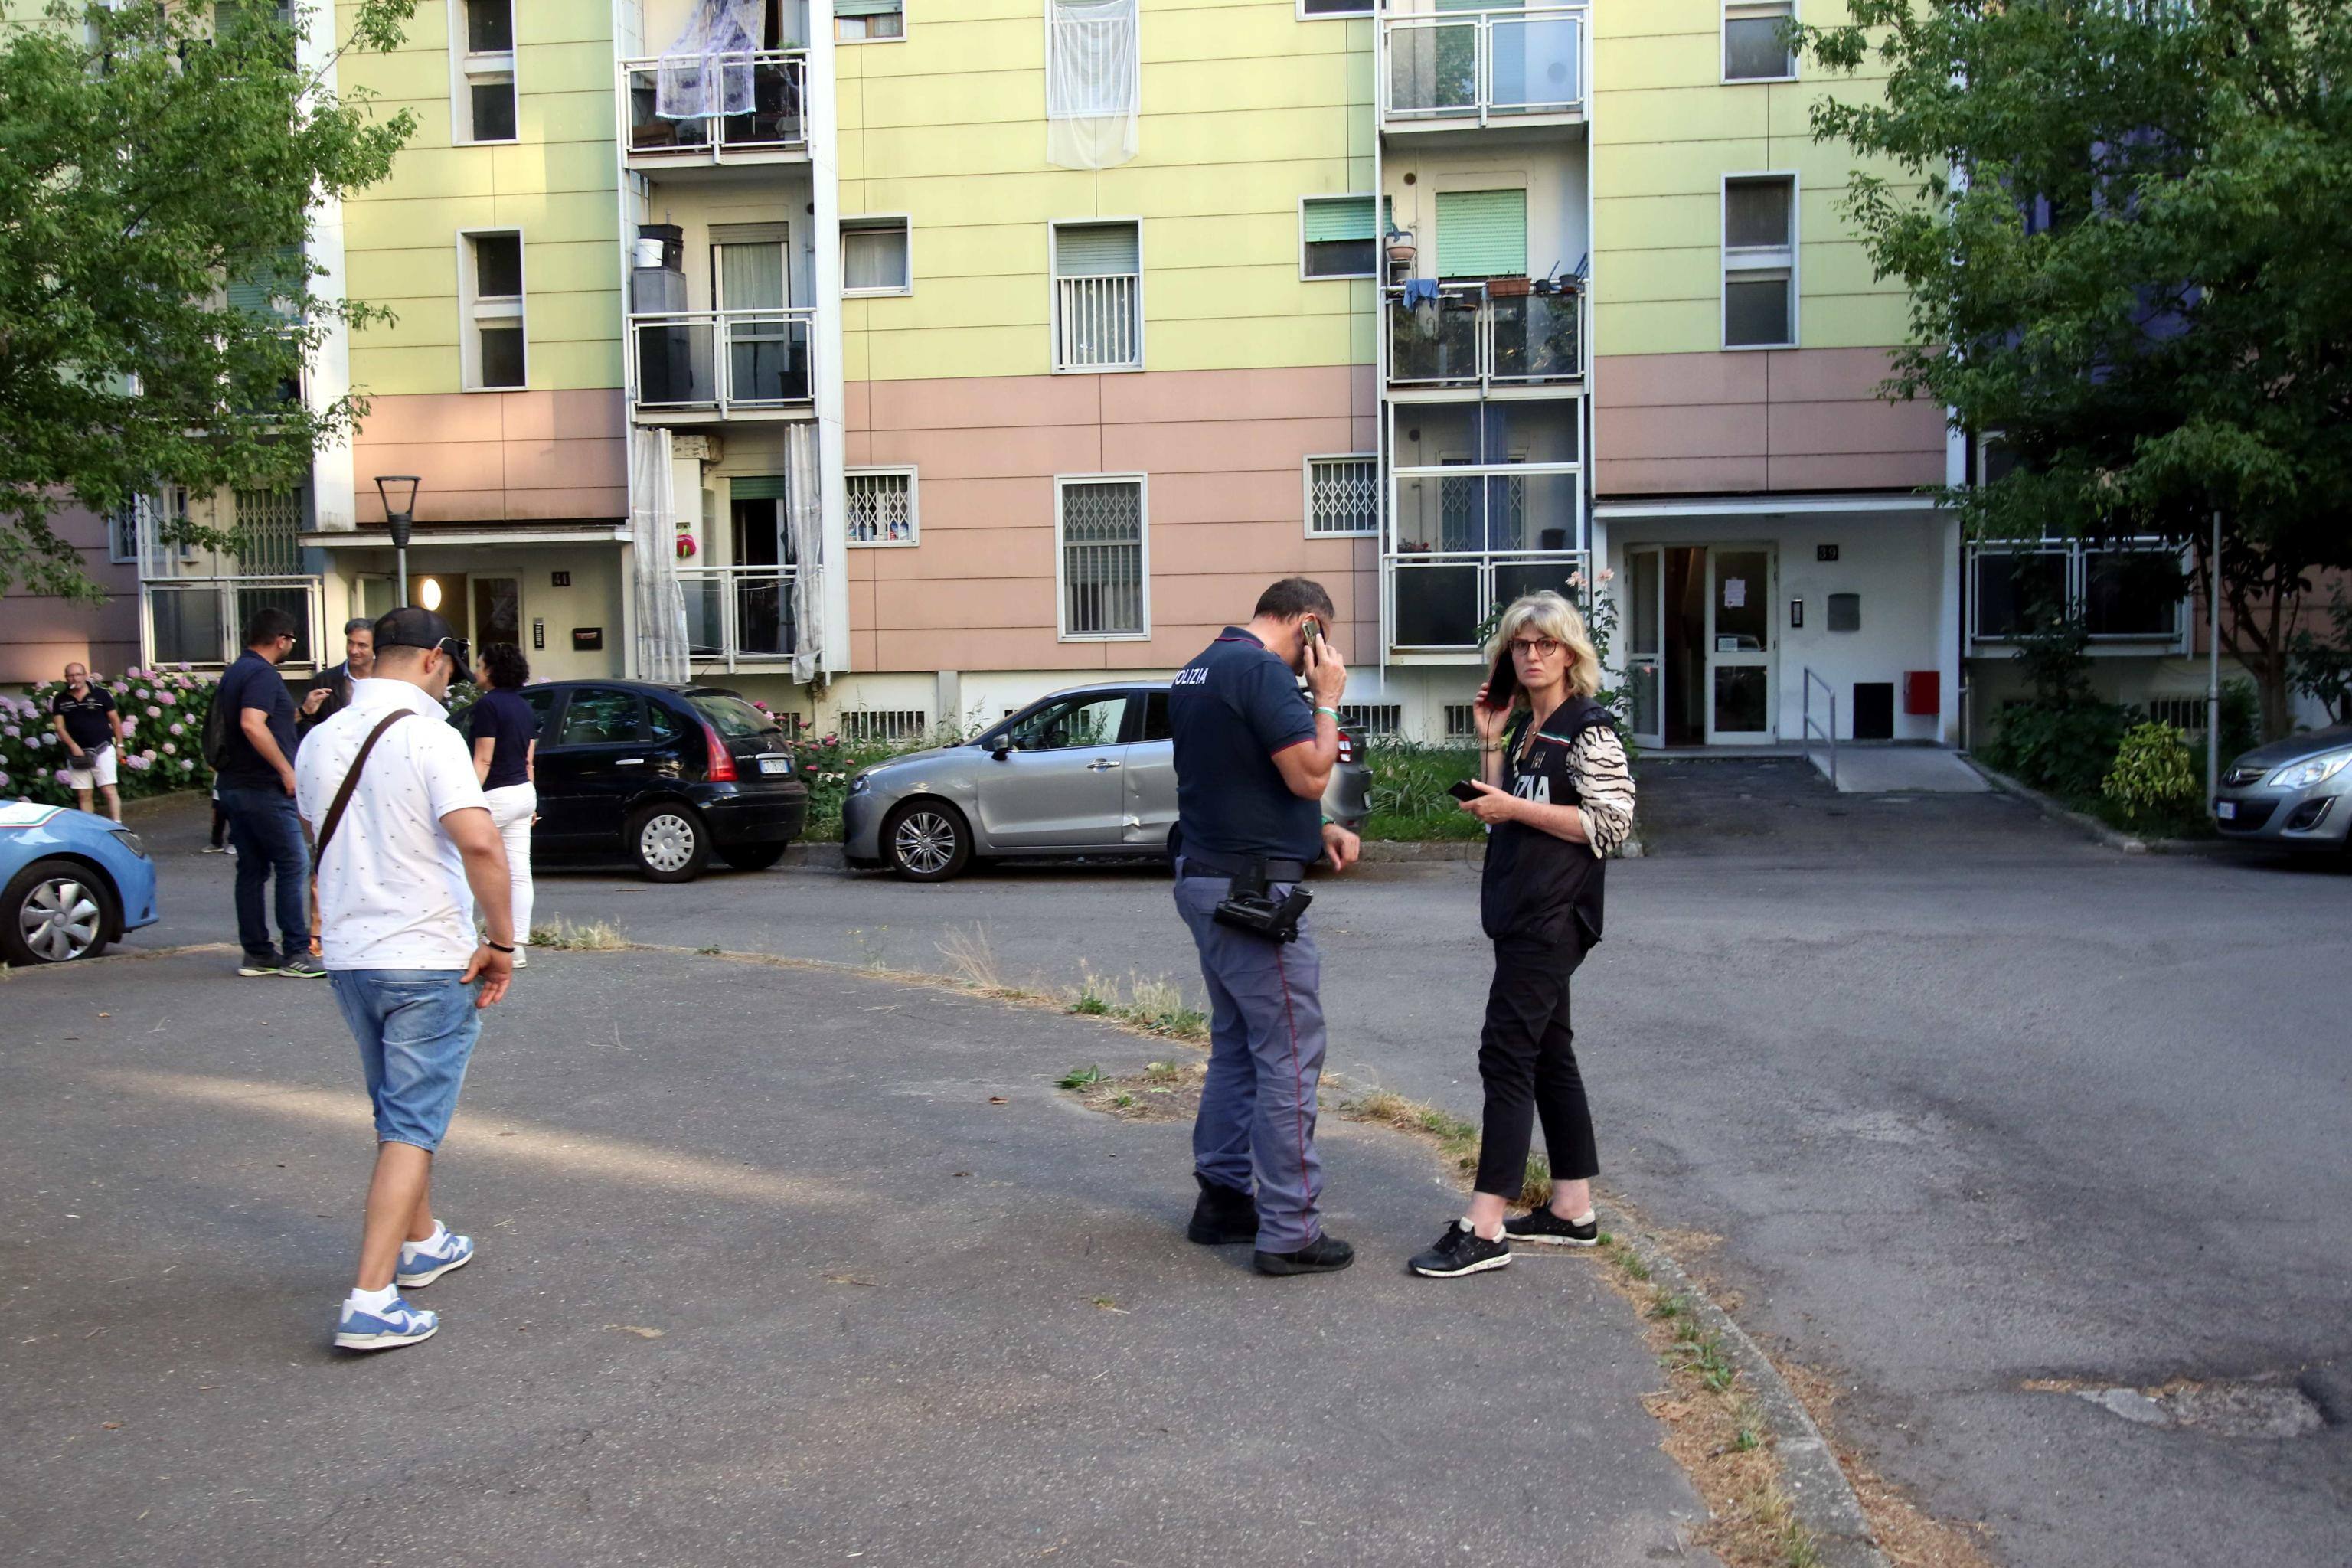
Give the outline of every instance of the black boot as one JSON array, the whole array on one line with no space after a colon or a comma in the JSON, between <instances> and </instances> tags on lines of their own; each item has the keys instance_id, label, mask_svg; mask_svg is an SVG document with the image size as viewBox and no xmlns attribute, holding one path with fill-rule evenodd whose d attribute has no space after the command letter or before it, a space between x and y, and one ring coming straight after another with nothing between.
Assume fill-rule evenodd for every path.
<instances>
[{"instance_id":1,"label":"black boot","mask_svg":"<svg viewBox=\"0 0 2352 1568\"><path fill-rule=\"evenodd\" d=\"M1249 1193L1215 1183L1195 1173L1202 1192L1187 1229L1188 1240L1203 1245L1215 1246L1255 1241L1259 1225L1255 1201Z\"/></svg>"}]
</instances>

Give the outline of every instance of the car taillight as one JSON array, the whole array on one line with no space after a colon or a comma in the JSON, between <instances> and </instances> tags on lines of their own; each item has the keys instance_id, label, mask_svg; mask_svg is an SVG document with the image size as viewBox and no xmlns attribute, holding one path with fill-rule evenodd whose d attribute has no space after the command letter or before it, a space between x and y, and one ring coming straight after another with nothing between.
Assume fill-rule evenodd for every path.
<instances>
[{"instance_id":1,"label":"car taillight","mask_svg":"<svg viewBox=\"0 0 2352 1568\"><path fill-rule=\"evenodd\" d=\"M709 782L737 782L738 774L733 757L716 731L707 721L702 725L709 754L706 776Z\"/></svg>"},{"instance_id":2,"label":"car taillight","mask_svg":"<svg viewBox=\"0 0 2352 1568\"><path fill-rule=\"evenodd\" d=\"M1354 750L1352 741L1343 730L1337 734L1337 759L1340 763L1351 763L1354 759Z\"/></svg>"}]
</instances>

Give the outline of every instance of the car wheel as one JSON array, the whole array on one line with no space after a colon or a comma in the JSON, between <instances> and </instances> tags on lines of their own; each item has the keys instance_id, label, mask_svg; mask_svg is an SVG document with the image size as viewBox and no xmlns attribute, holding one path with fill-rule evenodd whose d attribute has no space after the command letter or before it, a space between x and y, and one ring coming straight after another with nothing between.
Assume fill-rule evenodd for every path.
<instances>
[{"instance_id":1,"label":"car wheel","mask_svg":"<svg viewBox=\"0 0 2352 1568\"><path fill-rule=\"evenodd\" d=\"M657 882L685 882L698 877L707 865L710 849L708 830L697 813L682 803L666 802L643 807L630 818L625 834L629 855L646 879Z\"/></svg>"},{"instance_id":2,"label":"car wheel","mask_svg":"<svg viewBox=\"0 0 2352 1568\"><path fill-rule=\"evenodd\" d=\"M920 881L944 881L961 874L971 860L971 833L961 814L949 805L936 800L915 800L898 806L884 824L882 847L889 864L902 878Z\"/></svg>"},{"instance_id":3,"label":"car wheel","mask_svg":"<svg viewBox=\"0 0 2352 1568\"><path fill-rule=\"evenodd\" d=\"M109 944L110 895L102 879L83 866L67 859L37 861L20 871L0 894L0 955L12 964L25 965L68 962L99 955Z\"/></svg>"},{"instance_id":4,"label":"car wheel","mask_svg":"<svg viewBox=\"0 0 2352 1568\"><path fill-rule=\"evenodd\" d=\"M728 865L739 870L756 871L772 868L780 861L791 845L783 842L719 846L717 852Z\"/></svg>"}]
</instances>

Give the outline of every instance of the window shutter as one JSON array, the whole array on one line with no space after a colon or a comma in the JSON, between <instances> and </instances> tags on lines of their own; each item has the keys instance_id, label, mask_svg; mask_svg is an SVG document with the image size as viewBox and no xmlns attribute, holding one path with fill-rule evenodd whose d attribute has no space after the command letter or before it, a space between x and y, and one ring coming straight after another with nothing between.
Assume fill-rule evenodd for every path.
<instances>
[{"instance_id":1,"label":"window shutter","mask_svg":"<svg viewBox=\"0 0 2352 1568\"><path fill-rule=\"evenodd\" d=\"M1310 199L1304 207L1305 237L1307 244L1374 239L1373 204L1370 196L1332 199Z\"/></svg>"},{"instance_id":2,"label":"window shutter","mask_svg":"<svg viewBox=\"0 0 2352 1568\"><path fill-rule=\"evenodd\" d=\"M293 286L302 276L301 250L298 246L279 246L268 258L257 260L228 279L226 292L229 306L255 315L289 315L283 304L275 302L276 289Z\"/></svg>"},{"instance_id":3,"label":"window shutter","mask_svg":"<svg viewBox=\"0 0 2352 1568\"><path fill-rule=\"evenodd\" d=\"M1526 192L1516 190L1439 193L1436 199L1438 276L1442 279L1524 276L1527 272Z\"/></svg>"},{"instance_id":4,"label":"window shutter","mask_svg":"<svg viewBox=\"0 0 2352 1568\"><path fill-rule=\"evenodd\" d=\"M1064 278L1132 275L1139 272L1139 243L1137 226L1130 224L1062 226L1055 235L1056 275Z\"/></svg>"},{"instance_id":5,"label":"window shutter","mask_svg":"<svg viewBox=\"0 0 2352 1568\"><path fill-rule=\"evenodd\" d=\"M861 17L898 14L903 9L904 0L835 0L832 10L836 17Z\"/></svg>"},{"instance_id":6,"label":"window shutter","mask_svg":"<svg viewBox=\"0 0 2352 1568\"><path fill-rule=\"evenodd\" d=\"M734 501L753 500L787 500L787 477L779 476L734 476L730 480L730 500Z\"/></svg>"}]
</instances>

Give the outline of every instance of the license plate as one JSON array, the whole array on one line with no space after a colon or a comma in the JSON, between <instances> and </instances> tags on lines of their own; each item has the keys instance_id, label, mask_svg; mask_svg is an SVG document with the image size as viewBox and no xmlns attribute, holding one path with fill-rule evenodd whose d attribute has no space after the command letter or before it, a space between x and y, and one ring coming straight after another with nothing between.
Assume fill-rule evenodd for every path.
<instances>
[{"instance_id":1,"label":"license plate","mask_svg":"<svg viewBox=\"0 0 2352 1568\"><path fill-rule=\"evenodd\" d=\"M2237 814L2236 803L2223 801L2217 803L2216 809L2217 817L2222 820L2233 820Z\"/></svg>"},{"instance_id":2,"label":"license plate","mask_svg":"<svg viewBox=\"0 0 2352 1568\"><path fill-rule=\"evenodd\" d=\"M760 770L762 774L772 775L789 773L791 766L790 760L782 758L761 758L760 763Z\"/></svg>"}]
</instances>

